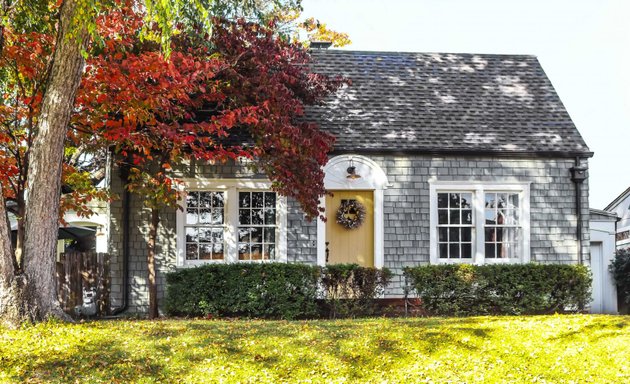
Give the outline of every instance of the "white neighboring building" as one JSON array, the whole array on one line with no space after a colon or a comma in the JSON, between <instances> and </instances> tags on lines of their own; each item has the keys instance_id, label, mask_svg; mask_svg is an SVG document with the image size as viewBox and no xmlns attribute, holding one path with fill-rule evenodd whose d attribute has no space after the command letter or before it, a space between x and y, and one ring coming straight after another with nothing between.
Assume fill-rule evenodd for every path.
<instances>
[{"instance_id":1,"label":"white neighboring building","mask_svg":"<svg viewBox=\"0 0 630 384\"><path fill-rule=\"evenodd\" d=\"M89 236L94 236L95 242L94 251L100 253L106 253L108 245L107 235L109 227L109 203L98 200L88 203L88 205L95 214L89 217L80 217L73 211L65 212L64 219L67 224L66 226L60 226L60 238L62 232L66 230L72 233L85 233ZM60 240L58 243L58 252L59 250L59 242L64 243ZM93 232L93 234L88 233L87 231Z\"/></svg>"},{"instance_id":2,"label":"white neighboring building","mask_svg":"<svg viewBox=\"0 0 630 384\"><path fill-rule=\"evenodd\" d=\"M595 209L590 209L590 247L591 251L590 260L590 266L593 278L592 285L592 301L590 305L590 309L592 313L605 313L614 314L618 313L616 285L612 276L609 271L609 267L615 256L615 229L618 218L614 213Z\"/></svg>"},{"instance_id":3,"label":"white neighboring building","mask_svg":"<svg viewBox=\"0 0 630 384\"><path fill-rule=\"evenodd\" d=\"M57 246L57 258L61 252L65 251L66 244L65 239L85 240L92 250L99 253L106 253L108 244L109 222L109 203L98 200L93 200L88 205L94 214L89 217L80 217L73 211L69 211L64 214L65 225L60 225ZM14 215L9 212L9 219L12 231L17 231L17 221Z\"/></svg>"},{"instance_id":4,"label":"white neighboring building","mask_svg":"<svg viewBox=\"0 0 630 384\"><path fill-rule=\"evenodd\" d=\"M604 210L616 214L619 218L616 229L616 249L625 249L630 248L630 188L628 188L609 204Z\"/></svg>"}]
</instances>

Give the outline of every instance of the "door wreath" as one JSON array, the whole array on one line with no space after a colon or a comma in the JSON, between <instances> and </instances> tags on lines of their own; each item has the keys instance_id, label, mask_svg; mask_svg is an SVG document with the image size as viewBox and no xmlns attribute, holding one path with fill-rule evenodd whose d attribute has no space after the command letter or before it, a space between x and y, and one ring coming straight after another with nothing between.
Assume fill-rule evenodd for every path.
<instances>
[{"instance_id":1,"label":"door wreath","mask_svg":"<svg viewBox=\"0 0 630 384\"><path fill-rule=\"evenodd\" d=\"M337 211L336 216L336 222L341 225L347 229L355 229L360 227L365 219L366 211L365 207L361 203L356 200L352 199L353 200L342 200L341 204Z\"/></svg>"}]
</instances>

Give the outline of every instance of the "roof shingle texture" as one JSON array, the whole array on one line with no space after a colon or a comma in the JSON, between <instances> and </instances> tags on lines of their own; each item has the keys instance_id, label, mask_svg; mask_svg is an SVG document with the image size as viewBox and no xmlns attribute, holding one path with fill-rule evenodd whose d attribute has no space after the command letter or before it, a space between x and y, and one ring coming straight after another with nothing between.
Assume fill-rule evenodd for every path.
<instances>
[{"instance_id":1,"label":"roof shingle texture","mask_svg":"<svg viewBox=\"0 0 630 384\"><path fill-rule=\"evenodd\" d=\"M342 88L322 105L309 107L306 117L318 122L324 130L336 136L335 151L413 152L530 153L561 154L567 156L591 153L579 133L535 56L520 55L458 54L379 52L328 50L312 50L314 72L342 76L351 80L351 84Z\"/></svg>"}]
</instances>

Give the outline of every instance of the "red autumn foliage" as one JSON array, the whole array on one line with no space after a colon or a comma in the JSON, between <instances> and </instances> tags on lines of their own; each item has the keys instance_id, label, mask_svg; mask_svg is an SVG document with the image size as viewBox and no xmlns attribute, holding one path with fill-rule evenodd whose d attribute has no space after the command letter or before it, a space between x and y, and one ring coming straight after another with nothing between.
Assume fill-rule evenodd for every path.
<instances>
[{"instance_id":1,"label":"red autumn foliage","mask_svg":"<svg viewBox=\"0 0 630 384\"><path fill-rule=\"evenodd\" d=\"M77 132L88 132L106 144L113 145L120 156L121 165L128 167L130 176L128 188L149 197L146 201L152 207L175 205L178 197L177 182L171 168L183 160L194 158L210 162L223 162L240 158L250 159L273 183L273 188L282 194L296 198L310 219L318 215L318 198L324 194L322 166L327 162L327 153L332 149L333 137L319 130L316 124L303 121L305 105L319 102L342 83L340 79L333 80L309 72L309 54L300 45L288 43L277 37L272 29L242 21L232 22L215 18L212 37L176 34L172 41L170 57L166 58L158 45L137 38L143 22L142 15L127 8L106 14L99 21L100 33L104 40L99 53L89 60L83 82L77 96L78 111L73 122Z\"/></svg>"},{"instance_id":2,"label":"red autumn foliage","mask_svg":"<svg viewBox=\"0 0 630 384\"><path fill-rule=\"evenodd\" d=\"M0 57L0 68L3 85L2 103L0 105L0 182L5 200L15 203L8 207L18 220L18 232L23 231L23 222L27 173L31 146L36 134L35 129L45 88L48 67L54 47L54 36L46 33L36 32L18 33L6 27L3 32L4 45ZM89 172L85 172L69 161L63 166L62 182L68 194L61 197L60 217L68 210L74 210L80 216L88 216L93 213L87 204L94 198L107 199L107 193L94 187ZM71 145L67 147L70 155L73 151ZM17 237L21 238L22 232Z\"/></svg>"}]
</instances>

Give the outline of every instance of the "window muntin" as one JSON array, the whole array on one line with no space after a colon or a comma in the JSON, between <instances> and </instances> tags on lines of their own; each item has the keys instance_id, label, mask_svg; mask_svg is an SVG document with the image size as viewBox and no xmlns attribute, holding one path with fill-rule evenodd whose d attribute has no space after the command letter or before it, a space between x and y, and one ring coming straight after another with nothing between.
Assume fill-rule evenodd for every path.
<instances>
[{"instance_id":1,"label":"window muntin","mask_svg":"<svg viewBox=\"0 0 630 384\"><path fill-rule=\"evenodd\" d=\"M277 212L276 203L277 197L275 192L249 191L240 191L238 201L238 260L271 260L276 258L276 246Z\"/></svg>"},{"instance_id":2,"label":"window muntin","mask_svg":"<svg viewBox=\"0 0 630 384\"><path fill-rule=\"evenodd\" d=\"M437 194L438 229L438 257L441 259L471 259L473 251L473 230L474 226L472 205L472 193L468 192L441 192Z\"/></svg>"},{"instance_id":3,"label":"window muntin","mask_svg":"<svg viewBox=\"0 0 630 384\"><path fill-rule=\"evenodd\" d=\"M186 215L184 228L185 232L185 256L186 260L223 260L225 255L224 237L225 205L225 197L224 192L212 191L196 191L187 193L185 204L186 206Z\"/></svg>"},{"instance_id":4,"label":"window muntin","mask_svg":"<svg viewBox=\"0 0 630 384\"><path fill-rule=\"evenodd\" d=\"M484 209L485 216L484 229L484 254L485 258L496 259L514 259L519 257L521 253L520 245L522 241L522 231L520 224L519 193L509 192L485 192L484 197L485 206Z\"/></svg>"}]
</instances>

